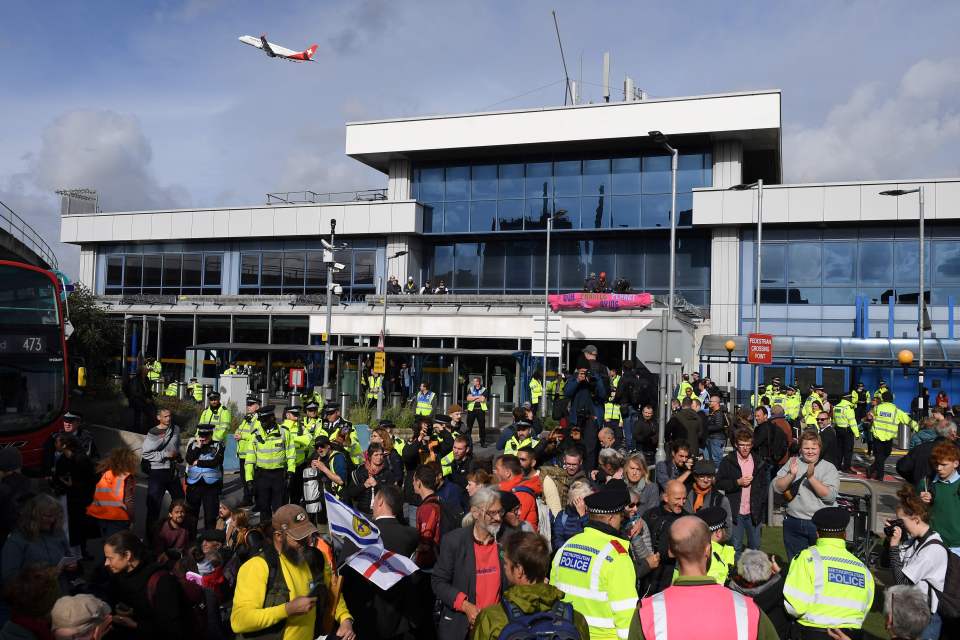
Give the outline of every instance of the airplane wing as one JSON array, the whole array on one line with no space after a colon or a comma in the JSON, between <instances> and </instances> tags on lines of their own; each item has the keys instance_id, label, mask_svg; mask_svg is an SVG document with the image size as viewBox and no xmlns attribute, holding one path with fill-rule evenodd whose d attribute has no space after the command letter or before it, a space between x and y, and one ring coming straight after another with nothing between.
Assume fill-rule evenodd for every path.
<instances>
[{"instance_id":1,"label":"airplane wing","mask_svg":"<svg viewBox=\"0 0 960 640\"><path fill-rule=\"evenodd\" d=\"M307 49L300 52L272 43L267 40L265 35L258 38L247 35L238 37L239 41L262 50L270 57L276 57L295 62L313 62L312 59L318 47L315 43Z\"/></svg>"}]
</instances>

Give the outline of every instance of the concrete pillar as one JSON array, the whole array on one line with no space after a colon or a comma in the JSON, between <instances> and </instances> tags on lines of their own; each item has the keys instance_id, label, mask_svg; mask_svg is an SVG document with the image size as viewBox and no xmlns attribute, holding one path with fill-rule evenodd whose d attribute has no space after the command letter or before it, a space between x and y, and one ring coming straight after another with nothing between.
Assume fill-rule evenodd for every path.
<instances>
[{"instance_id":1,"label":"concrete pillar","mask_svg":"<svg viewBox=\"0 0 960 640\"><path fill-rule=\"evenodd\" d=\"M743 154L742 143L738 140L721 140L714 143L713 152L713 188L725 188L742 183L742 172Z\"/></svg>"},{"instance_id":2,"label":"concrete pillar","mask_svg":"<svg viewBox=\"0 0 960 640\"><path fill-rule=\"evenodd\" d=\"M92 291L97 291L96 272L97 252L95 246L86 245L81 248L78 275L78 281L82 283Z\"/></svg>"},{"instance_id":3,"label":"concrete pillar","mask_svg":"<svg viewBox=\"0 0 960 640\"><path fill-rule=\"evenodd\" d=\"M411 188L412 172L410 160L400 159L390 160L389 168L387 198L390 200L409 200L411 196Z\"/></svg>"},{"instance_id":4,"label":"concrete pillar","mask_svg":"<svg viewBox=\"0 0 960 640\"><path fill-rule=\"evenodd\" d=\"M730 278L730 274L736 274L740 272L739 258L740 254L739 233L737 227L716 227L712 229L711 250L711 284L710 333L717 335L737 335L739 327L739 310L740 284L737 277ZM728 372L732 372L731 385L735 388L737 384L737 365L722 364L711 366L712 377L720 387L727 386Z\"/></svg>"}]
</instances>

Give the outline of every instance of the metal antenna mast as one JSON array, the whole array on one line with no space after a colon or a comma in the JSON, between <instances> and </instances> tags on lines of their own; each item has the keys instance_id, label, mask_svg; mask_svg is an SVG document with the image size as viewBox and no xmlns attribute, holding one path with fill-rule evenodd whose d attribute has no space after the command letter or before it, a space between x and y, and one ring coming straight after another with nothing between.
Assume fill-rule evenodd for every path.
<instances>
[{"instance_id":1,"label":"metal antenna mast","mask_svg":"<svg viewBox=\"0 0 960 640\"><path fill-rule=\"evenodd\" d=\"M555 10L551 11L555 25L555 28L563 66L565 79L564 105L567 105L568 94L572 104L573 98L570 87L570 82L564 55L557 18Z\"/></svg>"}]
</instances>

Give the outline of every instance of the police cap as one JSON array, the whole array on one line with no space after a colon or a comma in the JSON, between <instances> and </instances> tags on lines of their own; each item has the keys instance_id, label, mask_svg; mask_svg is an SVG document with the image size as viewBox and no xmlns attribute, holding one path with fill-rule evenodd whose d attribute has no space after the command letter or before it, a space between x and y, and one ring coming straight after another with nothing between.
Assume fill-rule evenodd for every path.
<instances>
[{"instance_id":1,"label":"police cap","mask_svg":"<svg viewBox=\"0 0 960 640\"><path fill-rule=\"evenodd\" d=\"M377 425L379 428L383 428L390 429L395 428L395 425L393 421L388 419L379 419Z\"/></svg>"},{"instance_id":2,"label":"police cap","mask_svg":"<svg viewBox=\"0 0 960 640\"><path fill-rule=\"evenodd\" d=\"M433 424L440 424L449 425L453 422L449 415L442 414L438 414L433 417Z\"/></svg>"},{"instance_id":3,"label":"police cap","mask_svg":"<svg viewBox=\"0 0 960 640\"><path fill-rule=\"evenodd\" d=\"M884 386L887 384L885 380L884 379L880 379L879 382L879 386Z\"/></svg>"},{"instance_id":4,"label":"police cap","mask_svg":"<svg viewBox=\"0 0 960 640\"><path fill-rule=\"evenodd\" d=\"M519 420L514 424L515 430L519 431L520 430L524 430L532 428L531 422L524 420Z\"/></svg>"},{"instance_id":5,"label":"police cap","mask_svg":"<svg viewBox=\"0 0 960 640\"><path fill-rule=\"evenodd\" d=\"M711 532L718 531L726 526L726 511L720 506L711 506L700 509L695 515L703 520L707 525Z\"/></svg>"},{"instance_id":6,"label":"police cap","mask_svg":"<svg viewBox=\"0 0 960 640\"><path fill-rule=\"evenodd\" d=\"M291 413L295 415L299 415L300 411L300 407L293 405L289 405L284 408L284 413Z\"/></svg>"},{"instance_id":7,"label":"police cap","mask_svg":"<svg viewBox=\"0 0 960 640\"><path fill-rule=\"evenodd\" d=\"M221 397L220 393L215 391L210 391L207 396L208 400L219 400L222 398Z\"/></svg>"},{"instance_id":8,"label":"police cap","mask_svg":"<svg viewBox=\"0 0 960 640\"><path fill-rule=\"evenodd\" d=\"M849 392L844 394L840 397L843 399L852 399L853 395Z\"/></svg>"},{"instance_id":9,"label":"police cap","mask_svg":"<svg viewBox=\"0 0 960 640\"><path fill-rule=\"evenodd\" d=\"M596 514L614 514L622 512L630 502L629 493L626 486L622 480L611 480L598 491L586 497L584 501L589 513Z\"/></svg>"},{"instance_id":10,"label":"police cap","mask_svg":"<svg viewBox=\"0 0 960 640\"><path fill-rule=\"evenodd\" d=\"M255 404L259 404L260 400L256 397L251 395L246 397L246 404L249 405Z\"/></svg>"},{"instance_id":11,"label":"police cap","mask_svg":"<svg viewBox=\"0 0 960 640\"><path fill-rule=\"evenodd\" d=\"M787 385L782 389L786 392L795 392L798 390L797 389L791 386Z\"/></svg>"},{"instance_id":12,"label":"police cap","mask_svg":"<svg viewBox=\"0 0 960 640\"><path fill-rule=\"evenodd\" d=\"M772 384L779 384L782 382L780 378L778 377L774 377L772 380Z\"/></svg>"},{"instance_id":13,"label":"police cap","mask_svg":"<svg viewBox=\"0 0 960 640\"><path fill-rule=\"evenodd\" d=\"M833 533L845 531L850 520L850 513L847 509L839 507L829 507L821 509L814 513L812 520L818 531Z\"/></svg>"},{"instance_id":14,"label":"police cap","mask_svg":"<svg viewBox=\"0 0 960 640\"><path fill-rule=\"evenodd\" d=\"M319 407L318 403L314 402L315 401L310 401L303 407L307 411L316 411Z\"/></svg>"},{"instance_id":15,"label":"police cap","mask_svg":"<svg viewBox=\"0 0 960 640\"><path fill-rule=\"evenodd\" d=\"M716 466L714 462L707 460L698 460L693 467L693 474L699 476L715 476L717 472Z\"/></svg>"},{"instance_id":16,"label":"police cap","mask_svg":"<svg viewBox=\"0 0 960 640\"><path fill-rule=\"evenodd\" d=\"M63 420L69 422L74 422L82 420L82 416L80 413L68 411L63 415Z\"/></svg>"},{"instance_id":17,"label":"police cap","mask_svg":"<svg viewBox=\"0 0 960 640\"><path fill-rule=\"evenodd\" d=\"M258 416L263 417L271 416L275 416L275 406L269 404L260 408L258 412Z\"/></svg>"},{"instance_id":18,"label":"police cap","mask_svg":"<svg viewBox=\"0 0 960 640\"><path fill-rule=\"evenodd\" d=\"M210 424L200 424L197 428L197 436L209 436L213 434L214 429L214 425Z\"/></svg>"},{"instance_id":19,"label":"police cap","mask_svg":"<svg viewBox=\"0 0 960 640\"><path fill-rule=\"evenodd\" d=\"M335 405L329 405L324 408L323 415L328 416L339 411L339 407Z\"/></svg>"}]
</instances>

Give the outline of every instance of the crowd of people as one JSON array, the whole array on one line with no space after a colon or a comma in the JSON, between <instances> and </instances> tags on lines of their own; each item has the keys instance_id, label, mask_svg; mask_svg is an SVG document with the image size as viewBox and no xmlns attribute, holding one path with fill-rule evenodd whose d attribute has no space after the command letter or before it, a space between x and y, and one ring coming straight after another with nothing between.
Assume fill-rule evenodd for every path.
<instances>
[{"instance_id":1,"label":"crowd of people","mask_svg":"<svg viewBox=\"0 0 960 640\"><path fill-rule=\"evenodd\" d=\"M858 638L876 590L873 572L846 545L851 514L838 500L847 443L838 431L872 424L875 457L886 425L902 419L888 410L885 390L851 424L845 414L859 410L852 395L831 406L817 388L801 403L775 380L753 409L729 414L715 385L694 375L682 379L666 430L666 458L657 462L659 440L650 388L630 365L608 369L590 344L568 377L542 382L538 402L549 402L557 424L547 427L533 404L517 407L511 424L500 431L492 459L475 451L485 440L486 389L479 377L470 381L465 404L441 413L421 385L412 434L400 433L389 420L371 426L369 443L361 447L357 429L333 408L308 399L304 406L261 406L258 397L248 397L240 426L231 433L231 416L212 392L195 432L186 437L162 408L139 453L122 446L100 455L78 414L70 414L46 450L42 491L23 476L17 448L0 449L0 571L4 588L0 639L189 637L215 640L238 637L377 639L618 638ZM940 408L918 425L915 447L897 463L906 482L898 494L897 516L886 524L885 558L895 584L885 591L886 626L895 638L952 638L960 601L955 568L960 557L960 457L953 414ZM325 493L354 509L354 533L376 528L386 551L411 558L418 569L384 590L343 561L353 551L347 534L328 523ZM770 485L783 502L783 558L760 550ZM226 439L236 440L242 491L224 491ZM136 477L146 476L145 534L137 536Z\"/></svg>"}]
</instances>

